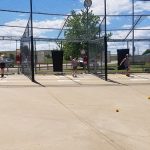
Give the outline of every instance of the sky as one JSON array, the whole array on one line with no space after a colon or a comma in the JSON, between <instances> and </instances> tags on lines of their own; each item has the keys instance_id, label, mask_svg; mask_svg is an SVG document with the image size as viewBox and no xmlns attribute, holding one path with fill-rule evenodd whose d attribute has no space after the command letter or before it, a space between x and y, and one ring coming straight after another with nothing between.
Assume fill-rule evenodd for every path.
<instances>
[{"instance_id":1,"label":"sky","mask_svg":"<svg viewBox=\"0 0 150 150\"><path fill-rule=\"evenodd\" d=\"M0 36L22 36L25 28L7 27L2 25L13 26L21 26L25 27L27 23L29 17L29 13L15 13L3 11L1 10L6 10L21 11L30 12L30 0L0 0ZM70 14L71 11L74 10L78 12L82 9L84 9L84 0L33 0L33 12L40 12L52 14ZM141 18L136 27L135 33L135 39L150 39L150 23L150 7L150 1L146 1L134 0L134 11L135 15L144 15ZM107 30L112 33L112 39L124 39L129 32L132 26L132 17L122 17L117 16L113 17L107 17ZM62 28L66 18L66 16L50 15L37 15L33 14L33 27L52 28ZM107 6L107 15L132 15L132 0L106 0ZM34 29L34 37L58 38L57 37L60 31L59 30L41 29ZM96 15L104 15L104 0L92 0L92 5L90 9ZM8 41L0 40L0 51L14 50L20 48L20 44L13 41ZM112 53L116 53L117 49L126 48L127 46L127 42L117 42L115 43L108 43L108 50ZM150 41L148 42L135 42L136 54L140 54L147 49L150 48ZM42 42L38 42L36 46L37 50L45 50L54 49L57 47L55 43ZM132 52L132 44L131 41L128 45ZM139 16L136 16L134 19L135 23L139 18ZM115 29L129 29L127 30L123 30L111 31ZM132 33L127 37L132 39ZM59 38L63 38L63 34L61 34ZM101 16L101 20L104 18Z\"/></svg>"}]
</instances>

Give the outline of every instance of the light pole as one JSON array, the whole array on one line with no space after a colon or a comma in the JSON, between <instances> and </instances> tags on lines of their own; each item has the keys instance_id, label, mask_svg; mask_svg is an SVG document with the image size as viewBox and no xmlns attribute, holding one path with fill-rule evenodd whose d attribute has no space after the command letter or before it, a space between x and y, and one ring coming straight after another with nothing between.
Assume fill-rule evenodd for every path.
<instances>
[{"instance_id":1,"label":"light pole","mask_svg":"<svg viewBox=\"0 0 150 150\"><path fill-rule=\"evenodd\" d=\"M89 36L88 29L88 25L89 21L87 20L89 20L88 16L89 12L89 8L90 8L92 4L92 0L85 0L84 3L84 7L86 8L87 16L86 30L86 35L87 33L86 37L87 35L87 53L88 61L87 65L88 71L89 73L89 44L88 40Z\"/></svg>"}]
</instances>

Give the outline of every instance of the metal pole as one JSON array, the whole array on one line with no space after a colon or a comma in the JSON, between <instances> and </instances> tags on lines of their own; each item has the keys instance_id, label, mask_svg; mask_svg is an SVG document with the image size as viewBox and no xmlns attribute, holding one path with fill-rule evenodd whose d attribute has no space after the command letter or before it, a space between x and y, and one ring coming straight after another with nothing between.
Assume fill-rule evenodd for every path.
<instances>
[{"instance_id":1,"label":"metal pole","mask_svg":"<svg viewBox=\"0 0 150 150\"><path fill-rule=\"evenodd\" d=\"M99 37L100 39L101 28L101 24L99 24Z\"/></svg>"},{"instance_id":2,"label":"metal pole","mask_svg":"<svg viewBox=\"0 0 150 150\"><path fill-rule=\"evenodd\" d=\"M129 49L129 41L127 41L127 49Z\"/></svg>"},{"instance_id":3,"label":"metal pole","mask_svg":"<svg viewBox=\"0 0 150 150\"><path fill-rule=\"evenodd\" d=\"M61 40L61 52L63 49L63 44Z\"/></svg>"},{"instance_id":4,"label":"metal pole","mask_svg":"<svg viewBox=\"0 0 150 150\"><path fill-rule=\"evenodd\" d=\"M106 19L107 15L106 10L106 0L104 0L104 11L105 15L104 13L105 19L105 31L104 40L105 54L105 79L107 82L107 27L106 29L107 25L106 23L107 23Z\"/></svg>"},{"instance_id":5,"label":"metal pole","mask_svg":"<svg viewBox=\"0 0 150 150\"><path fill-rule=\"evenodd\" d=\"M16 42L16 57L18 55L17 52L17 39ZM20 74L19 67L20 66L18 62L18 72L16 73Z\"/></svg>"},{"instance_id":6,"label":"metal pole","mask_svg":"<svg viewBox=\"0 0 150 150\"><path fill-rule=\"evenodd\" d=\"M32 14L33 16L32 7L32 0L30 0L30 10L31 24L31 74L32 74L31 78L32 82L35 82L34 75L34 51L33 38L33 18Z\"/></svg>"},{"instance_id":7,"label":"metal pole","mask_svg":"<svg viewBox=\"0 0 150 150\"><path fill-rule=\"evenodd\" d=\"M134 42L134 0L132 0L132 60L134 63L134 55L135 51Z\"/></svg>"},{"instance_id":8,"label":"metal pole","mask_svg":"<svg viewBox=\"0 0 150 150\"><path fill-rule=\"evenodd\" d=\"M16 41L16 51L17 49L17 39Z\"/></svg>"},{"instance_id":9,"label":"metal pole","mask_svg":"<svg viewBox=\"0 0 150 150\"><path fill-rule=\"evenodd\" d=\"M35 52L34 56L35 60L34 63L35 69L35 73L37 73L37 57L36 44L36 39L34 42L35 47L34 45L34 48Z\"/></svg>"},{"instance_id":10,"label":"metal pole","mask_svg":"<svg viewBox=\"0 0 150 150\"><path fill-rule=\"evenodd\" d=\"M90 70L89 69L89 44L88 39L89 41L88 37L89 38L88 26L89 20L88 22L89 16L88 17L89 11L89 7L87 7L87 54L88 60L87 64L88 74Z\"/></svg>"}]
</instances>

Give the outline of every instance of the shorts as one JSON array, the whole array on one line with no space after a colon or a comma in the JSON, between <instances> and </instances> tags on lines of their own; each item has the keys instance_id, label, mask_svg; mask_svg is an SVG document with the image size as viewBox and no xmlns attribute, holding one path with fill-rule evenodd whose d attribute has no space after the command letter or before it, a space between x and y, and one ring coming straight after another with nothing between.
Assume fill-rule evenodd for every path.
<instances>
[{"instance_id":1,"label":"shorts","mask_svg":"<svg viewBox=\"0 0 150 150\"><path fill-rule=\"evenodd\" d=\"M77 66L73 66L73 70L76 70L77 68Z\"/></svg>"},{"instance_id":2,"label":"shorts","mask_svg":"<svg viewBox=\"0 0 150 150\"><path fill-rule=\"evenodd\" d=\"M3 62L0 63L0 68L3 69L5 68L5 63Z\"/></svg>"},{"instance_id":3,"label":"shorts","mask_svg":"<svg viewBox=\"0 0 150 150\"><path fill-rule=\"evenodd\" d=\"M129 66L125 65L125 69L129 69Z\"/></svg>"}]
</instances>

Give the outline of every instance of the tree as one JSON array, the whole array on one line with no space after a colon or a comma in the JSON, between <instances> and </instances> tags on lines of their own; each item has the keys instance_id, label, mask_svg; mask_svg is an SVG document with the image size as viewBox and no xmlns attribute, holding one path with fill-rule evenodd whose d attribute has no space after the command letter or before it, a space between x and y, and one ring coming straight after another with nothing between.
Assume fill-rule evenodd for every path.
<instances>
[{"instance_id":1,"label":"tree","mask_svg":"<svg viewBox=\"0 0 150 150\"><path fill-rule=\"evenodd\" d=\"M150 49L148 49L144 52L143 53L142 55L150 54Z\"/></svg>"},{"instance_id":2,"label":"tree","mask_svg":"<svg viewBox=\"0 0 150 150\"><path fill-rule=\"evenodd\" d=\"M69 56L78 57L80 54L80 50L84 48L85 50L87 47L87 40L89 40L96 39L99 32L99 24L100 18L99 16L95 16L91 10L88 14L88 19L87 16L87 12L86 10L82 10L81 13L77 13L74 11L71 12L71 17L67 20L66 27L67 29L64 34L65 38L70 42L66 42L63 44L64 54L65 59L69 59L71 57Z\"/></svg>"},{"instance_id":3,"label":"tree","mask_svg":"<svg viewBox=\"0 0 150 150\"><path fill-rule=\"evenodd\" d=\"M14 61L15 59L15 55L11 53L9 54L9 58L13 59Z\"/></svg>"}]
</instances>

